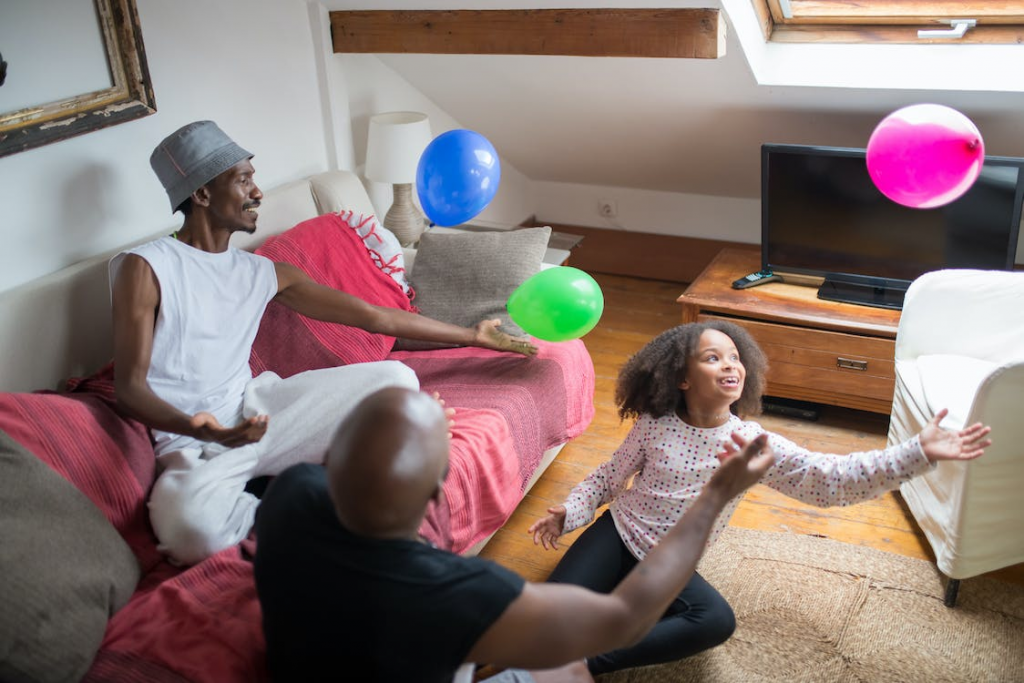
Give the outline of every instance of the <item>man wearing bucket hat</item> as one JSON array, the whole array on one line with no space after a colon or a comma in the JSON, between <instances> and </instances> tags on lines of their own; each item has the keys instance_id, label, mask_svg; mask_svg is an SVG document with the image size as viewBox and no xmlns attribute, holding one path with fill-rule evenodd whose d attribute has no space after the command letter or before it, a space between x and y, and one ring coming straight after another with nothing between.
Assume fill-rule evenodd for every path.
<instances>
[{"instance_id":1,"label":"man wearing bucket hat","mask_svg":"<svg viewBox=\"0 0 1024 683\"><path fill-rule=\"evenodd\" d=\"M296 462L321 463L332 435L343 416L364 397L386 386L419 388L413 370L395 361L356 364L303 373L283 380L271 372L253 378L247 361L266 305L273 299L309 317L402 337L534 354L535 346L497 330L497 321L485 321L467 329L396 309L374 306L349 294L317 284L298 268L228 246L233 232L255 232L262 193L253 180L252 154L238 145L212 121L198 121L182 127L163 140L151 154L150 164L166 191L172 208L185 216L180 231L115 256L110 264L114 325L115 390L120 407L152 429L160 473L149 501L150 517L162 550L178 563L192 564L245 538L252 526L258 500L244 489L251 478L277 474Z\"/></svg>"}]
</instances>

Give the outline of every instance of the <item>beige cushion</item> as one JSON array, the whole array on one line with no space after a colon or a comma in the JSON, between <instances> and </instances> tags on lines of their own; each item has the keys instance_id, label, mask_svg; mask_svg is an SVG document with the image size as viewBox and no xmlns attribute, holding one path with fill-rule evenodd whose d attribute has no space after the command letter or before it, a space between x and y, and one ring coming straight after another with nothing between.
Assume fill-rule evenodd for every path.
<instances>
[{"instance_id":1,"label":"beige cushion","mask_svg":"<svg viewBox=\"0 0 1024 683\"><path fill-rule=\"evenodd\" d=\"M550 226L493 232L438 232L428 231L421 236L410 278L416 296L413 302L425 316L469 328L484 319L497 318L502 320L501 330L517 336L526 334L510 320L506 308L507 299L519 285L540 270L551 232Z\"/></svg>"},{"instance_id":2,"label":"beige cushion","mask_svg":"<svg viewBox=\"0 0 1024 683\"><path fill-rule=\"evenodd\" d=\"M0 638L0 680L12 683L22 681L78 681L87 672L101 643L110 616L130 599L141 572L132 551L97 507L64 478L0 430Z\"/></svg>"},{"instance_id":3,"label":"beige cushion","mask_svg":"<svg viewBox=\"0 0 1024 683\"><path fill-rule=\"evenodd\" d=\"M348 171L328 171L311 177L310 182L313 196L316 202L318 214L351 211L358 215L375 215L375 209L367 194L364 186L358 176Z\"/></svg>"}]
</instances>

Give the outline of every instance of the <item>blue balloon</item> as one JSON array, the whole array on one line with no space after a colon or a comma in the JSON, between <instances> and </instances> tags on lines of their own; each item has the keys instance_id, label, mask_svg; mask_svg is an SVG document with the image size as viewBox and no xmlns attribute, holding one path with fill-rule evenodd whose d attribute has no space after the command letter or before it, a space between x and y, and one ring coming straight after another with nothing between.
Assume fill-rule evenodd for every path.
<instances>
[{"instance_id":1,"label":"blue balloon","mask_svg":"<svg viewBox=\"0 0 1024 683\"><path fill-rule=\"evenodd\" d=\"M419 161L416 177L417 194L424 212L433 223L440 226L451 226L463 223L479 214L490 202L496 194L500 180L500 161L494 146L483 136L471 130L457 129L439 135L427 146Z\"/></svg>"}]
</instances>

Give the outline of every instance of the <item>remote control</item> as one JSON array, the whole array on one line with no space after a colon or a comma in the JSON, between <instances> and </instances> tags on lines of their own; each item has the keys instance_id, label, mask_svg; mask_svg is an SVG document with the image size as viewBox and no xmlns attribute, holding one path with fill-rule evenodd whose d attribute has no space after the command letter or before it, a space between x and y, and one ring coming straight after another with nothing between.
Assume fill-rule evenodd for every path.
<instances>
[{"instance_id":1,"label":"remote control","mask_svg":"<svg viewBox=\"0 0 1024 683\"><path fill-rule=\"evenodd\" d=\"M782 280L782 277L773 273L770 269L767 269L755 272L736 280L732 283L732 287L736 289L742 289L758 285L764 284L769 282Z\"/></svg>"}]
</instances>

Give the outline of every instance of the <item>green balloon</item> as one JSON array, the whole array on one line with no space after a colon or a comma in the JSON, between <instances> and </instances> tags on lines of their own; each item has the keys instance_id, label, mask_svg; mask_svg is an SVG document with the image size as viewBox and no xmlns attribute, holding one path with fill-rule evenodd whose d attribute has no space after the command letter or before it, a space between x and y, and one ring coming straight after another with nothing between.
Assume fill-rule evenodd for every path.
<instances>
[{"instance_id":1,"label":"green balloon","mask_svg":"<svg viewBox=\"0 0 1024 683\"><path fill-rule=\"evenodd\" d=\"M549 341L561 341L579 338L594 328L603 313L604 297L599 285L589 274L576 268L567 266L558 266L538 272L525 281L509 296L506 307L513 322L534 337Z\"/></svg>"}]
</instances>

